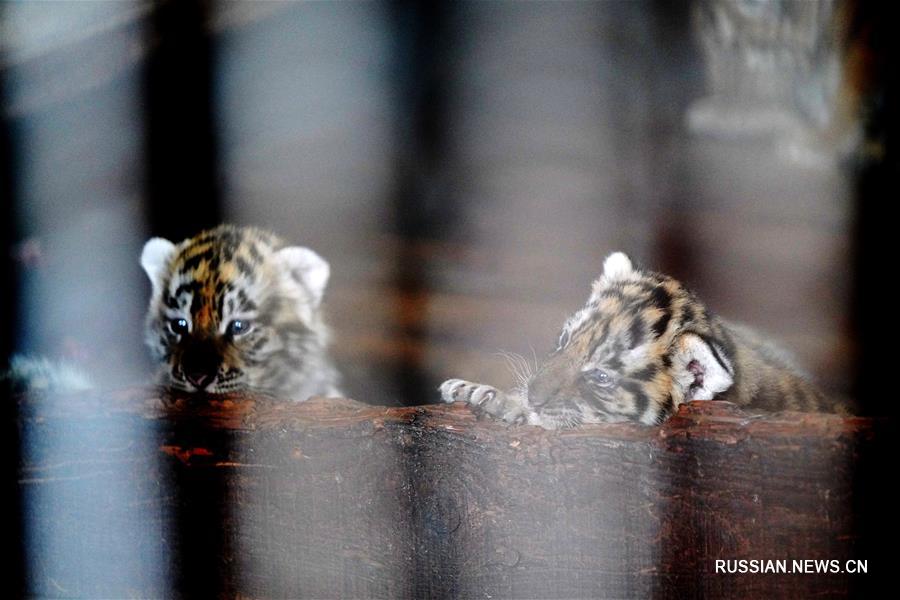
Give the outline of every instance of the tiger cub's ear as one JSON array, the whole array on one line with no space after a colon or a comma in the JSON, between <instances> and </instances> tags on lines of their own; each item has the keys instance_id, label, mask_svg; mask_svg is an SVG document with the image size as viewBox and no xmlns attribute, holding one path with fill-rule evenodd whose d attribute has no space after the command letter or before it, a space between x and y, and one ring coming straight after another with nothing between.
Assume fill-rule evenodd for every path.
<instances>
[{"instance_id":1,"label":"tiger cub's ear","mask_svg":"<svg viewBox=\"0 0 900 600\"><path fill-rule=\"evenodd\" d=\"M299 285L304 291L311 305L316 308L321 302L330 274L329 264L320 256L309 248L301 247L287 247L276 252L276 259L282 272L283 280L290 285Z\"/></svg>"},{"instance_id":2,"label":"tiger cub's ear","mask_svg":"<svg viewBox=\"0 0 900 600\"><path fill-rule=\"evenodd\" d=\"M629 278L635 271L631 261L625 253L621 252L614 252L604 259L602 278L606 282L610 282Z\"/></svg>"},{"instance_id":3,"label":"tiger cub's ear","mask_svg":"<svg viewBox=\"0 0 900 600\"><path fill-rule=\"evenodd\" d=\"M153 296L157 296L161 291L163 283L163 279L170 261L174 254L175 246L172 242L163 238L152 238L146 242L143 248L140 260L140 264L146 273L151 283Z\"/></svg>"},{"instance_id":4,"label":"tiger cub's ear","mask_svg":"<svg viewBox=\"0 0 900 600\"><path fill-rule=\"evenodd\" d=\"M725 391L733 384L734 373L732 364L721 348L713 341L709 341L692 332L686 332L675 339L672 357L673 389L673 398L680 398L685 402L695 400L711 400L715 395Z\"/></svg>"},{"instance_id":5,"label":"tiger cub's ear","mask_svg":"<svg viewBox=\"0 0 900 600\"><path fill-rule=\"evenodd\" d=\"M603 271L599 278L593 282L591 295L588 301L595 301L608 286L617 282L633 278L637 274L631 262L627 255L622 252L614 252L606 257L603 266Z\"/></svg>"}]
</instances>

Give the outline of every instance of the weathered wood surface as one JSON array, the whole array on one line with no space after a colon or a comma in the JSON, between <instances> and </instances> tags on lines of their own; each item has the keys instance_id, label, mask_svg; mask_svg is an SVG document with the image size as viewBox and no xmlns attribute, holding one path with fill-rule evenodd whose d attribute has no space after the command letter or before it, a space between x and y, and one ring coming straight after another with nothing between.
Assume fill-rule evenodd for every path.
<instances>
[{"instance_id":1,"label":"weathered wood surface","mask_svg":"<svg viewBox=\"0 0 900 600\"><path fill-rule=\"evenodd\" d=\"M30 592L49 597L145 597L149 596L457 598L710 597L839 597L871 589L890 567L880 549L888 534L880 519L889 517L880 474L888 467L893 427L888 421L790 413L761 417L743 413L726 403L694 403L663 426L605 425L555 433L476 419L464 405L377 408L346 400L317 399L298 405L237 398L203 405L181 400L167 405L139 390L109 397L35 398L22 402L20 421L26 446L20 484L27 511ZM715 559L867 559L869 574L715 574ZM78 549L40 555L47 547ZM115 527L135 534L116 536Z\"/></svg>"}]
</instances>

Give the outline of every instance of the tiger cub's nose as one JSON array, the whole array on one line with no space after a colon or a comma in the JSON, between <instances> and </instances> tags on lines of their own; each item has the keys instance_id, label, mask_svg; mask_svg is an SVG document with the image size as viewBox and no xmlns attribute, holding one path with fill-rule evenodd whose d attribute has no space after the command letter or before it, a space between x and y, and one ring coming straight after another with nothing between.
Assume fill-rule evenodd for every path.
<instances>
[{"instance_id":1,"label":"tiger cub's nose","mask_svg":"<svg viewBox=\"0 0 900 600\"><path fill-rule=\"evenodd\" d=\"M200 340L190 342L181 358L181 362L185 378L199 390L203 390L211 384L216 377L221 361L216 349L209 341Z\"/></svg>"},{"instance_id":2,"label":"tiger cub's nose","mask_svg":"<svg viewBox=\"0 0 900 600\"><path fill-rule=\"evenodd\" d=\"M208 386L211 381L215 378L215 374L213 374L202 372L193 373L189 372L184 375L190 383L195 386L198 390L202 390Z\"/></svg>"}]
</instances>

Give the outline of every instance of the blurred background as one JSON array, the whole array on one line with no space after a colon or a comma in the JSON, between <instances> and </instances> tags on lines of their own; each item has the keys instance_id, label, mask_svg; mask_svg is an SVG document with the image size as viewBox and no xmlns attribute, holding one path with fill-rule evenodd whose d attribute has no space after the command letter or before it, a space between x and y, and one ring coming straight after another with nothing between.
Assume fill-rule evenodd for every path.
<instances>
[{"instance_id":1,"label":"blurred background","mask_svg":"<svg viewBox=\"0 0 900 600\"><path fill-rule=\"evenodd\" d=\"M149 285L137 262L143 242L154 234L178 241L220 221L261 226L320 253L333 267L325 302L335 331L334 351L352 397L368 403L409 405L436 401L439 381L454 376L507 386L513 379L499 350L540 357L550 350L566 317L582 305L607 253L623 249L638 263L683 279L720 315L752 325L786 346L829 392L855 396L868 412L894 412L876 393L889 356L878 347L896 321L884 288L888 208L895 197L885 19L872 2L729 0L533 3L505 2L383 3L209 2L13 2L0 5L0 84L4 269L2 350L64 359L82 369L100 389L146 384L152 369L141 338ZM13 469L20 451L13 431L8 455Z\"/></svg>"}]
</instances>

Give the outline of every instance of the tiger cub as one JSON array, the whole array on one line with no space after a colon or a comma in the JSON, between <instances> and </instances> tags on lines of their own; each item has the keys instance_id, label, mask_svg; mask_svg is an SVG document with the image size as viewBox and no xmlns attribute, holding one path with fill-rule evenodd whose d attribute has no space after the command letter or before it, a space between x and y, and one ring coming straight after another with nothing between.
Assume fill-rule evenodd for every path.
<instances>
[{"instance_id":1,"label":"tiger cub","mask_svg":"<svg viewBox=\"0 0 900 600\"><path fill-rule=\"evenodd\" d=\"M509 422L525 422L552 430L587 423L635 421L650 425L664 422L682 403L695 400L723 399L748 408L810 411L836 409L797 371L781 351L752 332L713 316L693 293L676 280L665 275L635 269L626 254L616 252L605 258L602 275L594 283L587 304L566 321L555 351L535 371L520 373L518 388L506 393L489 386L456 379L447 380L439 387L444 402L462 400L488 414Z\"/></svg>"},{"instance_id":2,"label":"tiger cub","mask_svg":"<svg viewBox=\"0 0 900 600\"><path fill-rule=\"evenodd\" d=\"M146 341L161 366L161 379L163 384L185 391L218 394L251 389L300 402L314 395L340 396L339 375L328 354L329 331L322 317L321 301L330 273L329 264L309 248L288 246L272 233L254 228L223 225L176 244L161 238L152 238L144 245L140 262L151 282L152 292L146 319Z\"/></svg>"}]
</instances>

